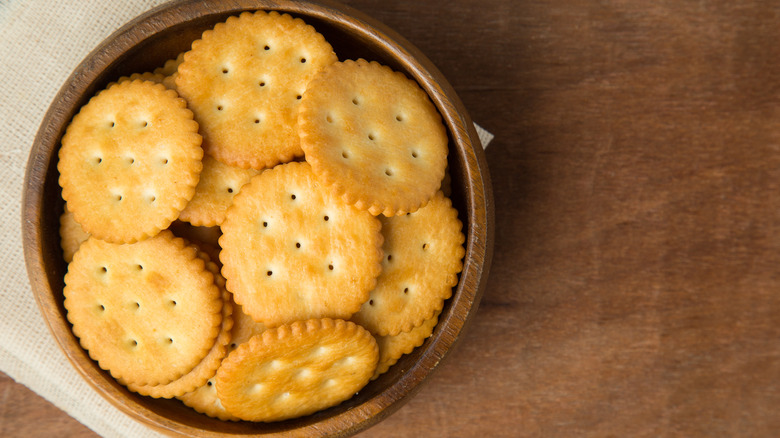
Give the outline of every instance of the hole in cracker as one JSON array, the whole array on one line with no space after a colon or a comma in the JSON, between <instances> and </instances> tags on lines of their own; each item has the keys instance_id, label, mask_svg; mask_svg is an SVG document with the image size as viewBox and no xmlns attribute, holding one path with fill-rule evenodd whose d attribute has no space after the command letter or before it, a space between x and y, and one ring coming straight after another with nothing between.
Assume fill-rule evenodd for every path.
<instances>
[{"instance_id":1,"label":"hole in cracker","mask_svg":"<svg viewBox=\"0 0 780 438\"><path fill-rule=\"evenodd\" d=\"M355 97L352 99L352 103L355 105L358 105L359 103L359 101L357 97Z\"/></svg>"},{"instance_id":2,"label":"hole in cracker","mask_svg":"<svg viewBox=\"0 0 780 438\"><path fill-rule=\"evenodd\" d=\"M169 344L173 344L173 339L171 338L167 338L166 341Z\"/></svg>"},{"instance_id":3,"label":"hole in cracker","mask_svg":"<svg viewBox=\"0 0 780 438\"><path fill-rule=\"evenodd\" d=\"M163 165L167 165L169 162L170 161L166 158L162 158L161 160L161 164Z\"/></svg>"},{"instance_id":4,"label":"hole in cracker","mask_svg":"<svg viewBox=\"0 0 780 438\"><path fill-rule=\"evenodd\" d=\"M260 119L256 118L255 120L254 118L254 123L257 124L261 123L260 122Z\"/></svg>"},{"instance_id":5,"label":"hole in cracker","mask_svg":"<svg viewBox=\"0 0 780 438\"><path fill-rule=\"evenodd\" d=\"M233 349L235 349L237 346L238 345L234 342L230 344L230 348Z\"/></svg>"},{"instance_id":6,"label":"hole in cracker","mask_svg":"<svg viewBox=\"0 0 780 438\"><path fill-rule=\"evenodd\" d=\"M100 157L95 157L95 161L97 165L98 164L102 163L103 159Z\"/></svg>"},{"instance_id":7,"label":"hole in cracker","mask_svg":"<svg viewBox=\"0 0 780 438\"><path fill-rule=\"evenodd\" d=\"M372 299L370 300L369 301L369 305L372 306L374 305L374 300Z\"/></svg>"},{"instance_id":8,"label":"hole in cracker","mask_svg":"<svg viewBox=\"0 0 780 438\"><path fill-rule=\"evenodd\" d=\"M112 128L116 126L114 125L116 125L114 121L112 121L109 123L109 127Z\"/></svg>"},{"instance_id":9,"label":"hole in cracker","mask_svg":"<svg viewBox=\"0 0 780 438\"><path fill-rule=\"evenodd\" d=\"M296 195L294 194L291 195L291 200L295 200L296 199Z\"/></svg>"},{"instance_id":10,"label":"hole in cracker","mask_svg":"<svg viewBox=\"0 0 780 438\"><path fill-rule=\"evenodd\" d=\"M130 165L134 164L135 161L133 157L128 157L127 160Z\"/></svg>"},{"instance_id":11,"label":"hole in cracker","mask_svg":"<svg viewBox=\"0 0 780 438\"><path fill-rule=\"evenodd\" d=\"M212 386L213 384L214 383L210 380L208 381L207 382L207 386Z\"/></svg>"},{"instance_id":12,"label":"hole in cracker","mask_svg":"<svg viewBox=\"0 0 780 438\"><path fill-rule=\"evenodd\" d=\"M99 272L103 273L107 273L107 267L104 266L99 268Z\"/></svg>"},{"instance_id":13,"label":"hole in cracker","mask_svg":"<svg viewBox=\"0 0 780 438\"><path fill-rule=\"evenodd\" d=\"M307 62L306 58L301 58L300 61L301 63L305 63Z\"/></svg>"},{"instance_id":14,"label":"hole in cracker","mask_svg":"<svg viewBox=\"0 0 780 438\"><path fill-rule=\"evenodd\" d=\"M392 176L393 174L391 170L390 169L386 169L385 172L384 172L386 176Z\"/></svg>"},{"instance_id":15,"label":"hole in cracker","mask_svg":"<svg viewBox=\"0 0 780 438\"><path fill-rule=\"evenodd\" d=\"M117 201L121 201L123 198L123 196L121 195L116 195L116 199Z\"/></svg>"},{"instance_id":16,"label":"hole in cracker","mask_svg":"<svg viewBox=\"0 0 780 438\"><path fill-rule=\"evenodd\" d=\"M375 138L374 134L370 133L369 135L368 133L368 139L372 141L376 139Z\"/></svg>"},{"instance_id":17,"label":"hole in cracker","mask_svg":"<svg viewBox=\"0 0 780 438\"><path fill-rule=\"evenodd\" d=\"M350 157L349 156L347 152L346 151L342 151L342 158L346 159Z\"/></svg>"},{"instance_id":18,"label":"hole in cracker","mask_svg":"<svg viewBox=\"0 0 780 438\"><path fill-rule=\"evenodd\" d=\"M408 294L409 290L408 286L407 288L404 288L403 292L404 294Z\"/></svg>"},{"instance_id":19,"label":"hole in cracker","mask_svg":"<svg viewBox=\"0 0 780 438\"><path fill-rule=\"evenodd\" d=\"M427 249L428 245L429 244L425 243L422 245L422 249L425 250Z\"/></svg>"},{"instance_id":20,"label":"hole in cracker","mask_svg":"<svg viewBox=\"0 0 780 438\"><path fill-rule=\"evenodd\" d=\"M400 122L403 121L403 117L399 114L400 115L396 115L395 119Z\"/></svg>"},{"instance_id":21,"label":"hole in cracker","mask_svg":"<svg viewBox=\"0 0 780 438\"><path fill-rule=\"evenodd\" d=\"M148 122L146 121L142 121L141 123L141 127L145 127L144 128L148 126Z\"/></svg>"},{"instance_id":22,"label":"hole in cracker","mask_svg":"<svg viewBox=\"0 0 780 438\"><path fill-rule=\"evenodd\" d=\"M178 303L174 300L171 300L170 303L170 305L175 307L177 304Z\"/></svg>"},{"instance_id":23,"label":"hole in cracker","mask_svg":"<svg viewBox=\"0 0 780 438\"><path fill-rule=\"evenodd\" d=\"M301 100L302 98L302 94L301 96L300 94L296 96L297 101L298 100Z\"/></svg>"},{"instance_id":24,"label":"hole in cracker","mask_svg":"<svg viewBox=\"0 0 780 438\"><path fill-rule=\"evenodd\" d=\"M137 309L140 309L140 303L138 302L134 302L133 305L137 311Z\"/></svg>"},{"instance_id":25,"label":"hole in cracker","mask_svg":"<svg viewBox=\"0 0 780 438\"><path fill-rule=\"evenodd\" d=\"M329 216L325 215L323 218L324 221L329 221Z\"/></svg>"},{"instance_id":26,"label":"hole in cracker","mask_svg":"<svg viewBox=\"0 0 780 438\"><path fill-rule=\"evenodd\" d=\"M268 272L267 270L267 276L272 276L273 274L273 272L269 270Z\"/></svg>"},{"instance_id":27,"label":"hole in cracker","mask_svg":"<svg viewBox=\"0 0 780 438\"><path fill-rule=\"evenodd\" d=\"M219 111L222 111L223 110L223 106L222 105L218 105L216 109Z\"/></svg>"},{"instance_id":28,"label":"hole in cracker","mask_svg":"<svg viewBox=\"0 0 780 438\"><path fill-rule=\"evenodd\" d=\"M144 269L142 265L141 264L137 264L136 267L137 271L138 269L139 271Z\"/></svg>"},{"instance_id":29,"label":"hole in cracker","mask_svg":"<svg viewBox=\"0 0 780 438\"><path fill-rule=\"evenodd\" d=\"M129 342L129 345L130 343L131 347L135 347L139 345L138 344L137 340L133 339L132 338Z\"/></svg>"},{"instance_id":30,"label":"hole in cracker","mask_svg":"<svg viewBox=\"0 0 780 438\"><path fill-rule=\"evenodd\" d=\"M269 227L268 226L268 223L267 222L263 222L262 226L265 228Z\"/></svg>"},{"instance_id":31,"label":"hole in cracker","mask_svg":"<svg viewBox=\"0 0 780 438\"><path fill-rule=\"evenodd\" d=\"M417 152L413 150L411 153L411 156L414 158L418 158L418 156Z\"/></svg>"},{"instance_id":32,"label":"hole in cracker","mask_svg":"<svg viewBox=\"0 0 780 438\"><path fill-rule=\"evenodd\" d=\"M101 311L105 311L106 309L104 305L100 304L98 307L99 310Z\"/></svg>"},{"instance_id":33,"label":"hole in cracker","mask_svg":"<svg viewBox=\"0 0 780 438\"><path fill-rule=\"evenodd\" d=\"M327 115L326 117L326 121L329 123L333 123L333 119L331 115Z\"/></svg>"},{"instance_id":34,"label":"hole in cracker","mask_svg":"<svg viewBox=\"0 0 780 438\"><path fill-rule=\"evenodd\" d=\"M266 83L265 81L260 81L259 84L260 87L265 87Z\"/></svg>"},{"instance_id":35,"label":"hole in cracker","mask_svg":"<svg viewBox=\"0 0 780 438\"><path fill-rule=\"evenodd\" d=\"M387 257L387 261L391 261L392 259L392 255L388 255Z\"/></svg>"},{"instance_id":36,"label":"hole in cracker","mask_svg":"<svg viewBox=\"0 0 780 438\"><path fill-rule=\"evenodd\" d=\"M230 71L225 67L222 68L222 73L225 74L226 74Z\"/></svg>"},{"instance_id":37,"label":"hole in cracker","mask_svg":"<svg viewBox=\"0 0 780 438\"><path fill-rule=\"evenodd\" d=\"M234 191L232 187L228 187L227 190L228 193L233 193Z\"/></svg>"},{"instance_id":38,"label":"hole in cracker","mask_svg":"<svg viewBox=\"0 0 780 438\"><path fill-rule=\"evenodd\" d=\"M295 245L296 247L297 248L301 248L301 244L298 242L297 241Z\"/></svg>"},{"instance_id":39,"label":"hole in cracker","mask_svg":"<svg viewBox=\"0 0 780 438\"><path fill-rule=\"evenodd\" d=\"M265 51L269 51L270 49L271 48L267 45L265 45L264 48Z\"/></svg>"},{"instance_id":40,"label":"hole in cracker","mask_svg":"<svg viewBox=\"0 0 780 438\"><path fill-rule=\"evenodd\" d=\"M333 269L334 271L334 266L331 264L329 264L328 267L328 269L332 271Z\"/></svg>"}]
</instances>

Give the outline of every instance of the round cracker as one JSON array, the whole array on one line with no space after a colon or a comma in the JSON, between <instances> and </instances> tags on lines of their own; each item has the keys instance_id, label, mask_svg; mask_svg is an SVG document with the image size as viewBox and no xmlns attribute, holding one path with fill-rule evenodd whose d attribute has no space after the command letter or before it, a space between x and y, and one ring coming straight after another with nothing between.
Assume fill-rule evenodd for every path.
<instances>
[{"instance_id":1,"label":"round cracker","mask_svg":"<svg viewBox=\"0 0 780 438\"><path fill-rule=\"evenodd\" d=\"M219 398L227 411L243 420L269 422L304 416L338 404L352 396L368 382L376 367L378 355L376 341L367 331L355 324L343 320L317 319L297 322L266 331L241 345L225 359L216 376L216 387Z\"/></svg>"},{"instance_id":2,"label":"round cracker","mask_svg":"<svg viewBox=\"0 0 780 438\"><path fill-rule=\"evenodd\" d=\"M448 149L447 135L439 114L424 91L415 82L379 63L360 60L336 63L322 70L309 84L300 106L298 122L302 148L318 179L347 203L377 215L391 216L414 211L423 206L438 190L444 174Z\"/></svg>"},{"instance_id":3,"label":"round cracker","mask_svg":"<svg viewBox=\"0 0 780 438\"><path fill-rule=\"evenodd\" d=\"M128 80L113 85L99 93L88 102L73 119L62 140L58 165L62 194L74 216L88 234L113 243L132 243L154 235L170 224L193 196L202 166L201 136L197 133L198 127L184 100L160 84L139 80Z\"/></svg>"},{"instance_id":4,"label":"round cracker","mask_svg":"<svg viewBox=\"0 0 780 438\"><path fill-rule=\"evenodd\" d=\"M236 304L235 307L235 322L231 333L232 337L230 347L231 351L254 336L262 333L266 328L264 324L256 321L243 310L241 306Z\"/></svg>"},{"instance_id":5,"label":"round cracker","mask_svg":"<svg viewBox=\"0 0 780 438\"><path fill-rule=\"evenodd\" d=\"M197 254L204 262L207 270L214 275L214 282L221 291L222 303L222 321L219 333L212 347L203 359L190 371L177 379L163 385L144 385L128 384L127 387L132 391L155 398L171 398L183 395L207 384L208 380L214 377L219 366L227 353L227 347L231 340L234 323L233 315L234 311L230 293L225 288L225 281L220 272L219 266L213 262L206 251L200 250Z\"/></svg>"},{"instance_id":6,"label":"round cracker","mask_svg":"<svg viewBox=\"0 0 780 438\"><path fill-rule=\"evenodd\" d=\"M451 296L453 287L457 285L458 275L462 269L462 259L465 253L463 245L465 238L461 231L462 225L449 199L439 191L428 204L414 213L382 219L382 233L384 237L384 258L382 264L383 270L377 281L377 285L359 311L351 319L378 336L396 335L401 332L407 332L418 326L442 309L444 301Z\"/></svg>"},{"instance_id":7,"label":"round cracker","mask_svg":"<svg viewBox=\"0 0 780 438\"><path fill-rule=\"evenodd\" d=\"M217 394L215 385L216 375L208 380L205 384L192 391L177 397L183 403L187 406L202 414L225 421L240 421L241 419L227 412L221 402Z\"/></svg>"},{"instance_id":8,"label":"round cracker","mask_svg":"<svg viewBox=\"0 0 780 438\"><path fill-rule=\"evenodd\" d=\"M108 243L93 237L84 242L76 253L65 277L64 302L68 318L82 346L99 365L124 382L140 385L158 385L170 382L191 371L207 355L221 328L223 303L220 290L215 284L213 275L205 269L203 260L197 256L197 249L176 238L167 230L156 236L137 243L120 245Z\"/></svg>"},{"instance_id":9,"label":"round cracker","mask_svg":"<svg viewBox=\"0 0 780 438\"><path fill-rule=\"evenodd\" d=\"M203 226L208 227L220 225L224 219L225 212L232 203L234 197L239 191L243 185L260 172L254 169L245 169L232 166L222 163L207 155L203 159L203 167L195 194L180 215L179 220L185 221L195 226Z\"/></svg>"},{"instance_id":10,"label":"round cracker","mask_svg":"<svg viewBox=\"0 0 780 438\"><path fill-rule=\"evenodd\" d=\"M215 385L215 378L211 378L205 384L191 392L178 397L184 404L203 414L226 421L238 421L240 419L232 415L225 410L217 395ZM250 316L243 312L240 305L233 303L233 326L231 330L231 342L229 346L230 351L234 350L238 346L264 331L266 327L261 323L255 322Z\"/></svg>"},{"instance_id":11,"label":"round cracker","mask_svg":"<svg viewBox=\"0 0 780 438\"><path fill-rule=\"evenodd\" d=\"M335 200L317 184L308 164L304 162L292 162L264 171L242 188L226 214L219 243L222 250L220 254L228 289L246 313L270 328L297 320L328 317L346 319L366 301L380 271L382 237L379 220L368 213Z\"/></svg>"},{"instance_id":12,"label":"round cracker","mask_svg":"<svg viewBox=\"0 0 780 438\"><path fill-rule=\"evenodd\" d=\"M414 328L408 332L402 332L396 335L390 336L380 336L376 337L379 351L379 358L377 368L371 380L374 380L387 371L405 354L410 354L415 348L420 346L432 333L438 322L439 311L431 318L426 320L419 326Z\"/></svg>"},{"instance_id":13,"label":"round cracker","mask_svg":"<svg viewBox=\"0 0 780 438\"><path fill-rule=\"evenodd\" d=\"M60 218L60 230L61 246L63 250L63 257L66 263L70 263L75 253L83 242L89 238L89 234L83 231L83 229L79 223L75 221L72 214L68 208L66 203L64 207L64 211Z\"/></svg>"},{"instance_id":14,"label":"round cracker","mask_svg":"<svg viewBox=\"0 0 780 438\"><path fill-rule=\"evenodd\" d=\"M165 77L169 76L173 74L178 70L178 66L183 62L184 54L186 52L180 52L176 57L166 60L163 66L154 69L153 73L161 75Z\"/></svg>"},{"instance_id":15,"label":"round cracker","mask_svg":"<svg viewBox=\"0 0 780 438\"><path fill-rule=\"evenodd\" d=\"M310 79L323 67L338 60L332 48L322 35L298 18L276 12L257 11L232 17L203 33L202 38L194 42L190 51L185 54L175 76L176 89L188 102L201 126L206 153L227 164L239 167L262 169L303 155L297 134L297 112L301 97Z\"/></svg>"}]
</instances>

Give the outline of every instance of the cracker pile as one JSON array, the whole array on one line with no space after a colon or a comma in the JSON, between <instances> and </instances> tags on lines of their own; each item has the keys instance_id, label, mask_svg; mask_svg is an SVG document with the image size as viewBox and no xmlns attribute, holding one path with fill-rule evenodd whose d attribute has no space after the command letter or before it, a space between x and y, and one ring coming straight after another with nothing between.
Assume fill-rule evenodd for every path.
<instances>
[{"instance_id":1,"label":"cracker pile","mask_svg":"<svg viewBox=\"0 0 780 438\"><path fill-rule=\"evenodd\" d=\"M227 421L273 422L308 415L347 400L430 337L461 270L465 241L457 211L444 193L448 136L437 110L417 83L381 64L360 59L340 61L328 41L311 26L286 14L260 11L243 13L206 31L190 48L154 71L122 77L94 96L73 119L63 137L58 166L65 208L59 224L66 272L63 303L75 334L90 357L128 389L145 396L176 399L200 413Z\"/></svg>"}]
</instances>

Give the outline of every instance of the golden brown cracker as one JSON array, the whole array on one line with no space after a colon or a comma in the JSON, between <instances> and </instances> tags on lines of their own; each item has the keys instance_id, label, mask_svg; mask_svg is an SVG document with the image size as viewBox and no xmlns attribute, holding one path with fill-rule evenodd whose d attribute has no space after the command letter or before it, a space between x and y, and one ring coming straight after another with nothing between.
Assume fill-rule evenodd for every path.
<instances>
[{"instance_id":1,"label":"golden brown cracker","mask_svg":"<svg viewBox=\"0 0 780 438\"><path fill-rule=\"evenodd\" d=\"M165 76L161 74L150 72L146 72L142 73L134 73L129 76L123 76L119 78L116 82L134 81L135 80L148 81L161 84L163 83ZM112 83L108 86L113 85Z\"/></svg>"},{"instance_id":2,"label":"golden brown cracker","mask_svg":"<svg viewBox=\"0 0 780 438\"><path fill-rule=\"evenodd\" d=\"M300 321L268 330L244 343L228 355L217 373L216 387L219 398L227 411L240 418L249 421L272 422L306 415L338 404L352 396L367 383L375 370L378 356L376 341L369 333L357 325L343 320L317 319L305 321Z\"/></svg>"},{"instance_id":3,"label":"golden brown cracker","mask_svg":"<svg viewBox=\"0 0 780 438\"><path fill-rule=\"evenodd\" d=\"M63 257L66 263L70 263L75 253L83 242L89 238L89 234L83 231L83 229L79 223L74 219L72 214L67 207L67 202L64 207L64 211L60 218L60 230L61 246L63 250Z\"/></svg>"},{"instance_id":4,"label":"golden brown cracker","mask_svg":"<svg viewBox=\"0 0 780 438\"><path fill-rule=\"evenodd\" d=\"M369 299L351 319L376 335L385 336L409 331L442 309L444 300L451 296L453 287L457 285L458 275L462 268L462 259L465 253L463 245L465 238L461 231L462 225L449 199L439 191L428 204L414 213L386 218L382 217L382 231L384 238L384 249L383 270L377 281L377 286L370 294Z\"/></svg>"},{"instance_id":5,"label":"golden brown cracker","mask_svg":"<svg viewBox=\"0 0 780 438\"><path fill-rule=\"evenodd\" d=\"M156 68L153 73L165 77L169 76L173 74L177 71L179 65L183 62L184 54L186 52L180 52L175 58L167 59L163 66Z\"/></svg>"},{"instance_id":6,"label":"golden brown cracker","mask_svg":"<svg viewBox=\"0 0 780 438\"><path fill-rule=\"evenodd\" d=\"M156 236L134 244L111 244L93 237L84 242L69 266L65 277L64 304L75 335L89 355L116 378L139 385L158 385L170 382L191 371L211 349L220 329L223 305L220 290L215 284L213 275L205 269L204 261L197 256L197 250L166 230Z\"/></svg>"},{"instance_id":7,"label":"golden brown cracker","mask_svg":"<svg viewBox=\"0 0 780 438\"><path fill-rule=\"evenodd\" d=\"M187 406L202 414L225 421L240 421L240 418L234 416L225 410L217 395L215 384L216 376L211 378L203 385L192 391L177 397L183 403Z\"/></svg>"},{"instance_id":8,"label":"golden brown cracker","mask_svg":"<svg viewBox=\"0 0 780 438\"><path fill-rule=\"evenodd\" d=\"M447 135L439 114L424 91L413 81L383 65L359 59L332 64L321 71L309 84L301 102L298 121L301 144L307 160L320 181L347 203L377 215L391 216L414 211L426 204L439 188L444 174L448 148Z\"/></svg>"},{"instance_id":9,"label":"golden brown cracker","mask_svg":"<svg viewBox=\"0 0 780 438\"><path fill-rule=\"evenodd\" d=\"M140 80L132 80L116 84L100 92L88 102L72 120L62 140L58 166L62 194L74 216L86 232L100 239L115 243L131 243L149 237L168 227L193 196L202 166L201 136L197 133L198 127L184 101L162 85Z\"/></svg>"},{"instance_id":10,"label":"golden brown cracker","mask_svg":"<svg viewBox=\"0 0 780 438\"><path fill-rule=\"evenodd\" d=\"M227 164L239 167L261 169L302 156L297 130L297 112L300 99L309 81L318 70L338 60L330 44L313 28L297 18L275 12L258 11L253 13L245 12L203 33L202 38L194 42L190 51L185 53L183 62L178 68L175 79L177 90L188 102L201 126L206 153Z\"/></svg>"},{"instance_id":11,"label":"golden brown cracker","mask_svg":"<svg viewBox=\"0 0 780 438\"><path fill-rule=\"evenodd\" d=\"M220 225L224 219L225 212L232 203L234 197L244 185L254 176L261 172L254 169L244 169L224 164L205 154L203 161L203 167L195 193L193 197L179 216L179 220L188 222L195 226L211 227Z\"/></svg>"},{"instance_id":12,"label":"golden brown cracker","mask_svg":"<svg viewBox=\"0 0 780 438\"><path fill-rule=\"evenodd\" d=\"M256 321L242 309L241 305L235 304L235 322L231 333L232 337L230 347L231 351L241 344L247 341L252 337L261 333L267 329L264 324Z\"/></svg>"},{"instance_id":13,"label":"golden brown cracker","mask_svg":"<svg viewBox=\"0 0 780 438\"><path fill-rule=\"evenodd\" d=\"M379 351L379 358L377 368L371 380L377 379L380 375L388 371L403 355L411 353L415 348L420 346L432 333L438 322L439 311L433 317L426 320L419 326L414 328L408 332L402 332L396 335L390 336L380 336L376 337Z\"/></svg>"},{"instance_id":14,"label":"golden brown cracker","mask_svg":"<svg viewBox=\"0 0 780 438\"><path fill-rule=\"evenodd\" d=\"M217 226L210 227L200 226L195 226L187 222L176 220L170 225L169 230L173 232L177 237L181 237L200 246L205 244L213 248L218 248L218 240L221 235L221 229ZM213 257L213 253L209 252L209 254L215 262L219 262L218 257Z\"/></svg>"},{"instance_id":15,"label":"golden brown cracker","mask_svg":"<svg viewBox=\"0 0 780 438\"><path fill-rule=\"evenodd\" d=\"M190 371L177 379L163 385L145 385L127 384L129 390L156 398L171 398L183 395L205 385L207 381L215 376L216 371L227 352L228 345L231 341L234 324L233 314L234 310L231 295L225 288L225 280L221 275L219 266L213 262L207 252L200 250L197 254L205 263L205 268L214 275L215 285L220 288L222 299L222 321L219 333L212 347L203 359Z\"/></svg>"},{"instance_id":16,"label":"golden brown cracker","mask_svg":"<svg viewBox=\"0 0 780 438\"><path fill-rule=\"evenodd\" d=\"M239 421L237 417L233 416L226 411L219 400L214 385L215 378L211 378L207 383L193 391L178 397L184 404L194 409L198 412L227 421ZM233 307L233 326L231 330L231 341L229 345L229 351L233 350L243 343L247 341L252 337L261 333L265 330L265 326L261 323L256 322L248 315L243 311L239 305L232 303Z\"/></svg>"},{"instance_id":17,"label":"golden brown cracker","mask_svg":"<svg viewBox=\"0 0 780 438\"><path fill-rule=\"evenodd\" d=\"M220 256L228 288L246 313L270 327L298 320L323 317L346 318L359 309L376 283L380 270L382 240L379 220L368 213L339 202L320 189L307 163L292 162L264 171L243 187L228 210L221 227L223 234L219 241L222 250Z\"/></svg>"}]
</instances>

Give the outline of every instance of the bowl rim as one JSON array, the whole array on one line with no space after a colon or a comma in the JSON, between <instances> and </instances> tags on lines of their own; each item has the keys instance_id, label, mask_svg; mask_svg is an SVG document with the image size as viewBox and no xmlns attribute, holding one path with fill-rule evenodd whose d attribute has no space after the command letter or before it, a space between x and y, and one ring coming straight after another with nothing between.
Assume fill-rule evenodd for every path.
<instances>
[{"instance_id":1,"label":"bowl rim","mask_svg":"<svg viewBox=\"0 0 780 438\"><path fill-rule=\"evenodd\" d=\"M449 154L457 153L463 169L463 178L470 181L463 194L468 217L464 228L466 253L458 284L450 301L451 312L442 315L435 333L429 338L426 353L385 389L352 408L303 427L303 431L338 436L347 436L368 428L398 409L415 394L451 351L476 313L485 288L492 258L494 225L492 188L485 155L470 116L452 87L442 74L420 50L388 26L348 6L332 0L323 0L308 2L290 1L240 0L209 2L208 15L236 15L243 11L263 9L290 13L304 18L308 16L327 21L337 21L338 25L362 38L386 47L389 56L399 59L410 74L427 93L439 111L455 146ZM62 108L73 107L90 85L123 53L169 27L205 17L193 12L205 2L198 0L174 0L149 10L130 21L103 40L78 65L62 86L46 112L33 143L25 171L22 201L22 236L26 266L33 294L48 328L71 364L92 388L119 410L160 432L204 436L223 436L217 433L171 420L132 400L117 387L97 385L97 381L104 380L61 316L55 296L56 291L48 281L42 252L44 245L40 214L44 200L44 186L52 161L56 159L61 134L68 122ZM289 431L262 434L266 436L288 435Z\"/></svg>"}]
</instances>

